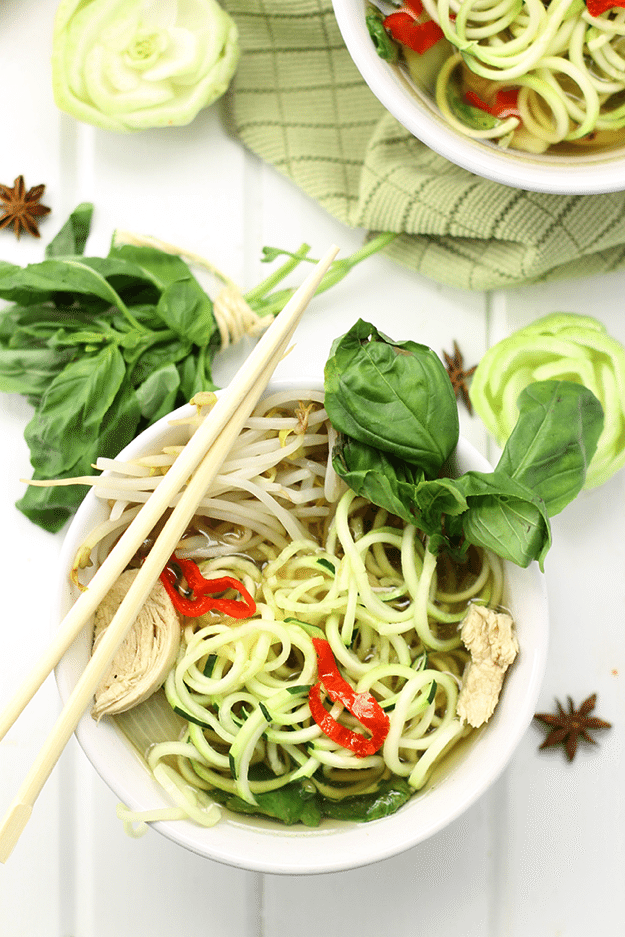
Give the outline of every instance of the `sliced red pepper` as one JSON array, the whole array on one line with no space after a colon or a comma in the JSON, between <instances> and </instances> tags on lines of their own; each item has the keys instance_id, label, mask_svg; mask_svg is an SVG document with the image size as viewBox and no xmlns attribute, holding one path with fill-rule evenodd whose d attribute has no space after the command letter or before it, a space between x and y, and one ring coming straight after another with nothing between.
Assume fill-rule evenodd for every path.
<instances>
[{"instance_id":1,"label":"sliced red pepper","mask_svg":"<svg viewBox=\"0 0 625 937\"><path fill-rule=\"evenodd\" d=\"M483 101L476 92L470 90L465 93L465 99L467 103L484 111L498 118L503 119L511 116L520 117L520 112L518 108L518 89L499 89L496 93L494 103L490 105Z\"/></svg>"},{"instance_id":2,"label":"sliced red pepper","mask_svg":"<svg viewBox=\"0 0 625 937\"><path fill-rule=\"evenodd\" d=\"M384 26L396 41L421 55L445 36L441 28L435 21L429 19L420 23L412 13L402 10L385 17L383 22Z\"/></svg>"},{"instance_id":3,"label":"sliced red pepper","mask_svg":"<svg viewBox=\"0 0 625 937\"><path fill-rule=\"evenodd\" d=\"M319 682L312 686L309 695L309 703L312 717L324 733L333 741L350 750L359 758L374 754L382 745L388 733L390 723L389 718L377 701L370 693L356 693L354 689L340 674L329 641L313 637L312 641L317 655ZM331 700L340 703L359 720L371 734L370 738L353 731L337 722L324 707L321 695L322 684Z\"/></svg>"},{"instance_id":4,"label":"sliced red pepper","mask_svg":"<svg viewBox=\"0 0 625 937\"><path fill-rule=\"evenodd\" d=\"M496 92L495 101L492 108L494 115L502 119L512 116L520 117L520 112L518 106L518 89L500 89Z\"/></svg>"},{"instance_id":5,"label":"sliced red pepper","mask_svg":"<svg viewBox=\"0 0 625 937\"><path fill-rule=\"evenodd\" d=\"M621 8L625 7L625 0L599 0L586 0L586 6L588 11L591 16L596 17L613 8L621 7Z\"/></svg>"},{"instance_id":6,"label":"sliced red pepper","mask_svg":"<svg viewBox=\"0 0 625 937\"><path fill-rule=\"evenodd\" d=\"M188 559L180 559L173 554L167 565L161 573L160 578L175 608L186 617L198 617L212 610L217 610L235 618L247 618L256 612L256 604L241 582L231 576L226 576L214 579L205 579L195 561ZM177 589L179 578L173 566L179 567L193 595L191 597L183 595ZM233 589L241 594L242 600L215 598L216 594L222 593L228 589Z\"/></svg>"}]
</instances>

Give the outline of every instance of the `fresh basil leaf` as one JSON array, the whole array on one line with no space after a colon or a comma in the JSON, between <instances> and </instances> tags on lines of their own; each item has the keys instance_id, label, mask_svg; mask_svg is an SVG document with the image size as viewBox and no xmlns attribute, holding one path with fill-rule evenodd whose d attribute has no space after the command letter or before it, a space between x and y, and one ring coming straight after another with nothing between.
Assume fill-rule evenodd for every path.
<instances>
[{"instance_id":1,"label":"fresh basil leaf","mask_svg":"<svg viewBox=\"0 0 625 937\"><path fill-rule=\"evenodd\" d=\"M461 558L471 544L493 551L501 557L525 568L535 558L542 565L551 542L550 522L544 503L533 491L505 474L496 470L492 473L468 472L455 479L446 478L424 481L416 487L413 507L417 524L430 538L429 548L434 553L444 550L456 558Z\"/></svg>"},{"instance_id":2,"label":"fresh basil leaf","mask_svg":"<svg viewBox=\"0 0 625 937\"><path fill-rule=\"evenodd\" d=\"M0 260L0 297L13 300L14 298L11 293L16 275L23 268L5 261Z\"/></svg>"},{"instance_id":3,"label":"fresh basil leaf","mask_svg":"<svg viewBox=\"0 0 625 937\"><path fill-rule=\"evenodd\" d=\"M177 337L169 338L157 341L145 350L134 360L131 375L132 383L137 386L145 381L153 372L170 363L177 364L184 361L189 356L194 360L195 354L190 343L183 343Z\"/></svg>"},{"instance_id":4,"label":"fresh basil leaf","mask_svg":"<svg viewBox=\"0 0 625 937\"><path fill-rule=\"evenodd\" d=\"M189 267L181 257L153 247L140 245L120 244L113 243L109 251L108 258L112 261L118 259L137 268L141 268L150 279L159 286L160 291L177 280L188 278L190 274Z\"/></svg>"},{"instance_id":5,"label":"fresh basil leaf","mask_svg":"<svg viewBox=\"0 0 625 937\"><path fill-rule=\"evenodd\" d=\"M97 353L71 361L53 380L44 394L40 405L25 431L25 438L30 448L33 467L44 477L55 478L75 464L84 452L88 452L91 459L94 445L99 436L101 423L121 387L125 374L125 365L122 355L114 345L109 345Z\"/></svg>"},{"instance_id":6,"label":"fresh basil leaf","mask_svg":"<svg viewBox=\"0 0 625 937\"><path fill-rule=\"evenodd\" d=\"M399 44L392 39L386 30L383 23L383 15L379 10L370 9L366 16L366 26L378 56L391 63L396 63L399 59Z\"/></svg>"},{"instance_id":7,"label":"fresh basil leaf","mask_svg":"<svg viewBox=\"0 0 625 937\"><path fill-rule=\"evenodd\" d=\"M491 551L504 559L512 562L525 569L533 560L537 560L542 571L544 571L544 560L551 544L551 534L546 515L541 512L539 507L528 500L487 496L464 516L464 533L467 541Z\"/></svg>"},{"instance_id":8,"label":"fresh basil leaf","mask_svg":"<svg viewBox=\"0 0 625 937\"><path fill-rule=\"evenodd\" d=\"M30 398L42 396L53 378L66 366L73 354L72 350L57 351L49 348L20 348L12 349L0 346L0 391L6 393L18 393Z\"/></svg>"},{"instance_id":9,"label":"fresh basil leaf","mask_svg":"<svg viewBox=\"0 0 625 937\"><path fill-rule=\"evenodd\" d=\"M566 381L543 381L529 384L518 397L519 417L500 458L497 469L532 489L545 503L550 516L556 515L579 494L584 484L588 467L597 447L604 423L603 409L599 401L589 389L580 384Z\"/></svg>"},{"instance_id":10,"label":"fresh basil leaf","mask_svg":"<svg viewBox=\"0 0 625 937\"><path fill-rule=\"evenodd\" d=\"M174 409L176 400L180 386L180 377L174 363L167 363L152 373L135 389L142 417L150 422L154 422Z\"/></svg>"},{"instance_id":11,"label":"fresh basil leaf","mask_svg":"<svg viewBox=\"0 0 625 937\"><path fill-rule=\"evenodd\" d=\"M27 305L32 305L53 297L58 293L71 296L84 294L97 297L118 308L123 309L124 305L119 295L106 279L86 258L66 258L62 260L49 259L37 264L32 264L22 268L16 268L12 275L0 278L0 297Z\"/></svg>"},{"instance_id":12,"label":"fresh basil leaf","mask_svg":"<svg viewBox=\"0 0 625 937\"><path fill-rule=\"evenodd\" d=\"M54 238L50 241L45 250L45 258L53 258L62 256L83 255L87 239L90 231L93 209L93 203L80 203L72 213Z\"/></svg>"},{"instance_id":13,"label":"fresh basil leaf","mask_svg":"<svg viewBox=\"0 0 625 937\"><path fill-rule=\"evenodd\" d=\"M177 280L167 286L162 293L156 309L157 315L174 331L182 338L199 346L207 345L219 333L213 313L212 302L193 277L188 275L185 279Z\"/></svg>"},{"instance_id":14,"label":"fresh basil leaf","mask_svg":"<svg viewBox=\"0 0 625 937\"><path fill-rule=\"evenodd\" d=\"M313 827L318 826L323 817L358 822L367 822L394 814L414 793L404 779L396 778L380 783L377 790L371 793L347 797L341 800L335 800L319 794L306 779L289 783L275 790L256 794L257 805L251 804L234 795L215 789L210 792L212 797L234 812L267 816L278 820L286 825L301 823Z\"/></svg>"},{"instance_id":15,"label":"fresh basil leaf","mask_svg":"<svg viewBox=\"0 0 625 937\"><path fill-rule=\"evenodd\" d=\"M255 794L256 805L248 803L235 795L216 790L210 792L212 797L222 803L228 809L237 813L266 816L277 820L289 826L299 822L312 827L318 826L321 820L321 812L318 806L315 792L301 782L291 782L275 790Z\"/></svg>"},{"instance_id":16,"label":"fresh basil leaf","mask_svg":"<svg viewBox=\"0 0 625 937\"><path fill-rule=\"evenodd\" d=\"M189 402L197 392L215 390L217 386L213 383L210 366L215 353L211 345L196 349L182 360L178 366L181 380L180 391L183 402Z\"/></svg>"},{"instance_id":17,"label":"fresh basil leaf","mask_svg":"<svg viewBox=\"0 0 625 937\"><path fill-rule=\"evenodd\" d=\"M408 341L395 343L365 321L359 320L351 330L334 342L325 369L325 404L331 421L337 430L353 438L418 466L430 477L435 476L456 445L459 433L457 403L447 372L437 355L427 346Z\"/></svg>"},{"instance_id":18,"label":"fresh basil leaf","mask_svg":"<svg viewBox=\"0 0 625 937\"><path fill-rule=\"evenodd\" d=\"M97 437L93 441L88 456L90 464L94 463L99 456L108 457L114 457L135 438L141 415L138 398L126 375L119 387L116 395L103 416Z\"/></svg>"},{"instance_id":19,"label":"fresh basil leaf","mask_svg":"<svg viewBox=\"0 0 625 937\"><path fill-rule=\"evenodd\" d=\"M55 478L72 477L91 473L93 464L99 456L114 457L134 438L140 417L139 407L135 392L125 379L121 384L115 398L102 417L98 433L79 455L78 460ZM57 532L74 513L88 490L88 486L72 485L70 486L28 487L23 497L16 503L16 507L32 521L48 531ZM32 478L50 478L50 473L35 471Z\"/></svg>"},{"instance_id":20,"label":"fresh basil leaf","mask_svg":"<svg viewBox=\"0 0 625 937\"><path fill-rule=\"evenodd\" d=\"M442 477L434 480L424 481L418 485L414 495L419 527L425 532L431 534L439 531L441 524L441 516L455 517L464 513L468 508L467 500L455 478Z\"/></svg>"},{"instance_id":21,"label":"fresh basil leaf","mask_svg":"<svg viewBox=\"0 0 625 937\"><path fill-rule=\"evenodd\" d=\"M0 313L0 339L7 339L12 347L31 347L33 343L45 344L51 334L60 328L67 329L102 328L103 323L98 316L78 308L66 309L58 308L48 303L40 303L26 306L12 305Z\"/></svg>"},{"instance_id":22,"label":"fresh basil leaf","mask_svg":"<svg viewBox=\"0 0 625 937\"><path fill-rule=\"evenodd\" d=\"M99 345L107 341L107 336L101 332L90 331L86 330L68 330L64 328L57 330L49 336L47 343L48 347L52 348L81 345L97 347Z\"/></svg>"},{"instance_id":23,"label":"fresh basil leaf","mask_svg":"<svg viewBox=\"0 0 625 937\"><path fill-rule=\"evenodd\" d=\"M549 518L544 502L530 489L497 469L492 473L467 472L456 480L468 504L468 509L462 516L462 529L468 542L494 552L498 555L524 568L533 560L537 560L542 570L545 556L551 546L551 530Z\"/></svg>"},{"instance_id":24,"label":"fresh basil leaf","mask_svg":"<svg viewBox=\"0 0 625 937\"><path fill-rule=\"evenodd\" d=\"M152 274L150 270L123 258L90 256L82 259L83 263L108 282L117 295L123 298L125 303L130 305L145 304L155 304L158 300L163 286Z\"/></svg>"},{"instance_id":25,"label":"fresh basil leaf","mask_svg":"<svg viewBox=\"0 0 625 937\"><path fill-rule=\"evenodd\" d=\"M71 485L73 486L39 487L29 486L23 497L16 502L16 507L30 520L42 528L52 533L58 532L73 514L88 491L88 486ZM66 473L66 478L83 472L82 461L78 465L74 466ZM35 471L33 478L46 477Z\"/></svg>"},{"instance_id":26,"label":"fresh basil leaf","mask_svg":"<svg viewBox=\"0 0 625 937\"><path fill-rule=\"evenodd\" d=\"M353 491L411 524L415 523L415 516L412 510L416 481L423 479L423 473L406 462L392 457L373 447L341 434L333 450L332 459L333 467L337 473Z\"/></svg>"},{"instance_id":27,"label":"fresh basil leaf","mask_svg":"<svg viewBox=\"0 0 625 937\"><path fill-rule=\"evenodd\" d=\"M409 800L414 792L405 780L400 778L395 778L381 783L376 791L371 793L348 797L342 800L334 801L324 797L320 808L325 816L335 819L362 822L367 822L389 816L394 813Z\"/></svg>"}]
</instances>

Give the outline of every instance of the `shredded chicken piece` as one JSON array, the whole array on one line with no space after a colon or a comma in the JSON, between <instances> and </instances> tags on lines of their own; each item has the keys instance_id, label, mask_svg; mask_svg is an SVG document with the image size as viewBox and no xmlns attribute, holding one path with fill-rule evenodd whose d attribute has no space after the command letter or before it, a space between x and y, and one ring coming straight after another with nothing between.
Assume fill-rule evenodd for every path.
<instances>
[{"instance_id":1,"label":"shredded chicken piece","mask_svg":"<svg viewBox=\"0 0 625 937\"><path fill-rule=\"evenodd\" d=\"M519 649L512 616L473 603L461 624L461 639L471 654L471 659L465 670L457 705L457 715L474 727L479 727L490 718L497 704L506 671L515 659Z\"/></svg>"},{"instance_id":2,"label":"shredded chicken piece","mask_svg":"<svg viewBox=\"0 0 625 937\"><path fill-rule=\"evenodd\" d=\"M92 715L97 721L103 716L127 711L145 700L161 686L176 659L180 643L180 621L172 603L161 582L157 581L124 641L116 653L109 670L96 691ZM95 612L93 651L96 647L113 618L139 570L127 570L120 577Z\"/></svg>"}]
</instances>

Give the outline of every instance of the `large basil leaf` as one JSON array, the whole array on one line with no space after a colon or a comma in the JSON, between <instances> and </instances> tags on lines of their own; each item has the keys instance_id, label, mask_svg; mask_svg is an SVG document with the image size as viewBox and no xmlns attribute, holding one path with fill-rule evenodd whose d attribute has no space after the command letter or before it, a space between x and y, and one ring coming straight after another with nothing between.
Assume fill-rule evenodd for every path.
<instances>
[{"instance_id":1,"label":"large basil leaf","mask_svg":"<svg viewBox=\"0 0 625 937\"><path fill-rule=\"evenodd\" d=\"M277 789L255 794L256 805L247 802L235 795L215 789L211 791L211 797L220 802L228 809L237 813L266 816L277 820L286 825L301 823L310 827L318 827L322 816L318 803L319 798L314 789L311 790L310 782L293 781Z\"/></svg>"},{"instance_id":2,"label":"large basil leaf","mask_svg":"<svg viewBox=\"0 0 625 937\"><path fill-rule=\"evenodd\" d=\"M0 391L6 393L19 393L31 399L41 397L54 377L66 366L72 355L71 351L56 351L49 348L21 348L11 349L0 346Z\"/></svg>"},{"instance_id":3,"label":"large basil leaf","mask_svg":"<svg viewBox=\"0 0 625 937\"><path fill-rule=\"evenodd\" d=\"M584 484L588 466L595 452L604 423L603 409L599 401L589 389L577 383L562 381L543 381L530 384L521 392L517 402L520 417L507 441L497 468L533 490L545 503L550 516L556 515L579 494Z\"/></svg>"},{"instance_id":4,"label":"large basil leaf","mask_svg":"<svg viewBox=\"0 0 625 937\"><path fill-rule=\"evenodd\" d=\"M174 363L167 363L151 373L136 389L136 393L139 403L142 417L150 422L154 422L172 411L175 407L177 397L180 386L180 375Z\"/></svg>"},{"instance_id":5,"label":"large basil leaf","mask_svg":"<svg viewBox=\"0 0 625 937\"><path fill-rule=\"evenodd\" d=\"M323 817L356 822L367 822L394 814L414 793L404 778L392 778L380 783L376 790L369 793L351 796L338 800L328 798L315 791L307 779L293 781L278 789L256 794L257 805L250 804L235 795L215 789L210 792L212 797L234 812L267 816L289 825L300 823L312 827L318 826Z\"/></svg>"},{"instance_id":6,"label":"large basil leaf","mask_svg":"<svg viewBox=\"0 0 625 937\"><path fill-rule=\"evenodd\" d=\"M499 495L481 497L478 503L471 504L470 509L463 517L463 529L467 541L491 551L502 558L510 561L523 568L527 566L536 559L544 572L544 560L551 544L551 533L547 515L542 512L537 504L525 499Z\"/></svg>"},{"instance_id":7,"label":"large basil leaf","mask_svg":"<svg viewBox=\"0 0 625 937\"><path fill-rule=\"evenodd\" d=\"M152 275L151 271L127 259L109 256L105 257L99 257L95 256L82 258L82 262L108 282L118 295L122 296L127 303L131 305L138 303L157 302L163 285Z\"/></svg>"},{"instance_id":8,"label":"large basil leaf","mask_svg":"<svg viewBox=\"0 0 625 937\"><path fill-rule=\"evenodd\" d=\"M339 800L333 800L329 798L323 798L322 809L324 815L335 819L362 822L367 822L391 815L407 802L414 793L407 781L403 778L394 777L379 784L377 789L369 794L355 795Z\"/></svg>"},{"instance_id":9,"label":"large basil leaf","mask_svg":"<svg viewBox=\"0 0 625 937\"><path fill-rule=\"evenodd\" d=\"M141 384L155 371L167 364L176 364L183 359L190 353L195 353L190 343L184 343L175 337L170 337L164 340L156 342L145 350L134 360L131 375L131 380L134 386Z\"/></svg>"},{"instance_id":10,"label":"large basil leaf","mask_svg":"<svg viewBox=\"0 0 625 937\"><path fill-rule=\"evenodd\" d=\"M187 264L179 256L146 245L118 244L112 243L108 256L112 260L118 259L142 269L162 289L177 280L188 278L190 274L190 270Z\"/></svg>"},{"instance_id":11,"label":"large basil leaf","mask_svg":"<svg viewBox=\"0 0 625 937\"><path fill-rule=\"evenodd\" d=\"M525 568L533 560L538 560L542 569L545 556L551 544L551 531L548 513L544 502L530 489L498 469L491 473L468 472L456 480L469 508L461 517L463 533L468 542L492 551L501 557Z\"/></svg>"},{"instance_id":12,"label":"large basil leaf","mask_svg":"<svg viewBox=\"0 0 625 937\"><path fill-rule=\"evenodd\" d=\"M13 305L2 311L0 315L0 340L6 340L10 348L21 347L31 348L35 344L48 344L50 336L60 329L71 329L100 328L99 318L88 312L74 308L68 309L58 308L48 303L39 303L27 306Z\"/></svg>"},{"instance_id":13,"label":"large basil leaf","mask_svg":"<svg viewBox=\"0 0 625 937\"><path fill-rule=\"evenodd\" d=\"M416 487L413 506L417 525L429 535L432 553L444 549L455 555L462 554L471 543L492 551L503 558L525 567L536 558L542 563L551 541L549 520L544 503L536 494L517 481L496 470L491 473L468 472L456 479L444 478L424 482Z\"/></svg>"},{"instance_id":14,"label":"large basil leaf","mask_svg":"<svg viewBox=\"0 0 625 937\"><path fill-rule=\"evenodd\" d=\"M457 443L459 428L456 399L447 372L437 355L427 346L408 341L394 342L368 323L360 319L350 331L334 342L325 370L325 403L331 421L336 429L353 438L418 466L430 477L435 476Z\"/></svg>"},{"instance_id":15,"label":"large basil leaf","mask_svg":"<svg viewBox=\"0 0 625 937\"><path fill-rule=\"evenodd\" d=\"M29 520L48 531L55 533L59 531L76 510L78 506L88 491L88 486L80 485L53 487L41 487L29 486L22 497L16 502L16 506ZM65 473L66 478L85 473L82 460ZM39 473L33 472L33 479L37 479L42 477Z\"/></svg>"},{"instance_id":16,"label":"large basil leaf","mask_svg":"<svg viewBox=\"0 0 625 937\"><path fill-rule=\"evenodd\" d=\"M0 278L0 295L4 298L28 305L39 302L57 292L94 295L114 305L118 304L119 298L105 278L84 260L79 258L65 258L61 260L52 259L29 265L24 268L16 268L12 273Z\"/></svg>"},{"instance_id":17,"label":"large basil leaf","mask_svg":"<svg viewBox=\"0 0 625 937\"><path fill-rule=\"evenodd\" d=\"M89 235L93 211L93 203L81 203L72 213L54 238L50 241L45 250L46 259L62 256L82 255Z\"/></svg>"},{"instance_id":18,"label":"large basil leaf","mask_svg":"<svg viewBox=\"0 0 625 937\"><path fill-rule=\"evenodd\" d=\"M115 457L135 436L140 417L139 404L134 391L126 378L122 382L114 399L109 406L91 440L87 440L85 448L80 452L75 463L55 476L59 478L91 474L93 464L99 456ZM73 514L88 490L86 485L42 487L29 486L23 497L15 504L31 521L52 532L57 532ZM34 471L33 478L50 478L47 472Z\"/></svg>"},{"instance_id":19,"label":"large basil leaf","mask_svg":"<svg viewBox=\"0 0 625 937\"><path fill-rule=\"evenodd\" d=\"M190 401L197 392L215 390L216 386L212 379L211 366L216 350L213 346L205 346L196 350L195 353L189 354L178 365L181 380L180 389L180 394L184 402Z\"/></svg>"},{"instance_id":20,"label":"large basil leaf","mask_svg":"<svg viewBox=\"0 0 625 937\"><path fill-rule=\"evenodd\" d=\"M416 523L412 506L415 490L416 482L423 479L423 472L406 462L392 457L366 444L345 436L341 434L333 450L332 457L334 469L353 491L411 524Z\"/></svg>"},{"instance_id":21,"label":"large basil leaf","mask_svg":"<svg viewBox=\"0 0 625 937\"><path fill-rule=\"evenodd\" d=\"M176 280L165 288L160 297L156 310L157 315L175 332L181 337L201 347L209 343L219 331L213 313L212 302L193 277L188 275L185 279Z\"/></svg>"},{"instance_id":22,"label":"large basil leaf","mask_svg":"<svg viewBox=\"0 0 625 937\"><path fill-rule=\"evenodd\" d=\"M109 457L115 457L129 443L134 439L141 415L138 398L126 375L119 387L118 391L103 417L97 438L92 442L92 449L89 455L90 463L94 463L98 456Z\"/></svg>"},{"instance_id":23,"label":"large basil leaf","mask_svg":"<svg viewBox=\"0 0 625 937\"><path fill-rule=\"evenodd\" d=\"M125 362L116 346L108 345L95 354L76 359L68 364L53 380L44 394L40 405L25 431L25 438L30 448L33 467L43 477L55 478L72 466L87 452L91 455L94 441L99 438L101 425L125 378Z\"/></svg>"}]
</instances>

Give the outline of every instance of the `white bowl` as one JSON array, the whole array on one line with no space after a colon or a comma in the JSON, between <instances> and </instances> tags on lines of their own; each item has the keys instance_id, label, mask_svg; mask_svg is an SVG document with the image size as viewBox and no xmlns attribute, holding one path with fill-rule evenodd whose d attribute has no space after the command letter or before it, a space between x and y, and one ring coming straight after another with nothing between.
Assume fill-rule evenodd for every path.
<instances>
[{"instance_id":1,"label":"white bowl","mask_svg":"<svg viewBox=\"0 0 625 937\"><path fill-rule=\"evenodd\" d=\"M547 601L543 577L534 563L526 570L507 565L507 602L516 621L521 652L507 676L500 703L488 725L476 735L461 756L452 760L444 775L388 818L361 824L324 821L318 829L283 827L262 819L230 815L208 830L185 820L153 823L160 834L198 854L239 868L270 873L299 874L338 871L364 865L398 854L430 837L460 815L490 787L506 767L532 719L535 710L545 665L548 639ZM142 810L172 806L116 726L106 718L97 724L87 712L75 732L88 759L118 798L131 809ZM87 533L106 515L106 507L89 491L70 526L61 551L59 592L53 605L53 622L60 622L77 596L67 578L77 549ZM57 666L56 675L60 695L65 702L89 660L91 629L86 627ZM141 434L120 455L129 458L160 449L163 445L184 442L184 429L170 426L168 415ZM490 470L487 461L463 438L456 451L457 470ZM295 400L305 387L303 383L273 382L268 391L293 387ZM185 406L174 412L177 418L193 410Z\"/></svg>"},{"instance_id":2,"label":"white bowl","mask_svg":"<svg viewBox=\"0 0 625 937\"><path fill-rule=\"evenodd\" d=\"M594 194L625 190L625 146L606 152L572 156L543 154L537 155L499 148L491 143L473 140L450 126L441 115L432 96L416 87L399 67L383 60L376 52L365 22L366 0L333 0L335 16L344 41L355 64L371 90L385 107L407 130L433 150L464 169L493 181L517 188L555 194Z\"/></svg>"}]
</instances>

